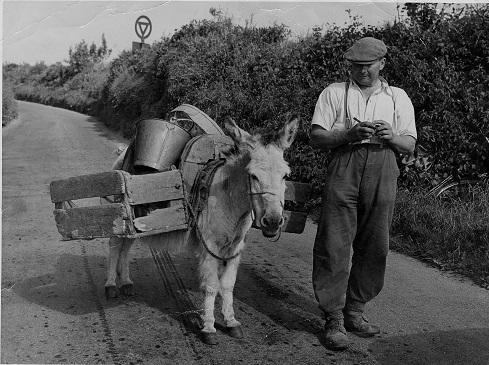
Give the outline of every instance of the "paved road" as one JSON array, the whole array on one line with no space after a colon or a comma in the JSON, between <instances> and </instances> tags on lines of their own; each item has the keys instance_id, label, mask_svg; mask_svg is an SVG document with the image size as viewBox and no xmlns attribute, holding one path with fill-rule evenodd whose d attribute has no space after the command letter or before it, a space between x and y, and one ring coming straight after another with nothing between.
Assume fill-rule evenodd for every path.
<instances>
[{"instance_id":1,"label":"paved road","mask_svg":"<svg viewBox=\"0 0 489 365\"><path fill-rule=\"evenodd\" d=\"M267 242L256 229L251 231L235 290L236 317L244 323L245 339L237 340L220 333L218 346L206 347L197 336L201 296L198 286L195 257L187 255L170 256L139 245L132 250L131 269L137 292L135 297L106 300L104 294L107 247L106 240L78 241L61 241L55 226L49 194L49 183L56 179L108 170L115 157L113 152L123 140L108 131L94 119L73 112L20 101L20 119L2 130L3 163L2 172L2 228L1 363L138 364L399 364L474 364L489 365L489 291L395 253L390 253L385 290L368 307L368 317L383 327L381 335L372 339L351 338L352 348L342 353L331 352L322 346L320 337L322 321L311 290L311 254L315 225L309 223L302 235L284 234L277 243Z\"/></svg>"}]
</instances>

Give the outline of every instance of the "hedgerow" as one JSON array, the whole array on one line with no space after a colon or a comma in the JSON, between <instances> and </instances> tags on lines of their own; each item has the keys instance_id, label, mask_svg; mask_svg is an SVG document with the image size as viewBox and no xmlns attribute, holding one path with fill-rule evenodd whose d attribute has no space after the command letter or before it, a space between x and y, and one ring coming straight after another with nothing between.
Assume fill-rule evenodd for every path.
<instances>
[{"instance_id":1,"label":"hedgerow","mask_svg":"<svg viewBox=\"0 0 489 365\"><path fill-rule=\"evenodd\" d=\"M17 81L14 89L18 98L70 108L100 117L109 127L121 131L126 138L134 134L136 120L145 117L164 118L167 112L183 103L192 104L209 114L219 125L228 114L246 129L271 129L282 123L288 114L295 112L301 116L302 123L297 140L286 156L291 163L293 180L311 183L314 189L311 207L318 204L329 153L312 150L308 144L309 124L318 95L330 82L347 80L348 66L343 59L343 53L354 41L363 36L373 36L384 40L389 49L387 66L383 76L392 84L405 89L414 104L420 144L434 157L434 163L429 170L402 166L401 187L427 189L456 168L469 175L482 173L489 169L489 147L484 138L489 126L489 9L488 5L443 7L432 4L407 4L403 8L404 16L393 23L380 26L365 26L354 16L346 27L331 25L313 28L307 36L294 36L286 26L276 24L266 27L257 27L250 23L237 25L219 10L211 9L212 20L193 21L170 36L162 38L148 49L123 52L109 64L103 62L104 55L110 54L105 42L98 48L93 44L89 49L84 41L70 50L68 66L59 64L10 67L12 77Z\"/></svg>"},{"instance_id":2,"label":"hedgerow","mask_svg":"<svg viewBox=\"0 0 489 365\"><path fill-rule=\"evenodd\" d=\"M11 121L18 117L18 113L17 104L14 98L14 94L13 92L11 83L4 76L2 79L2 126L6 125Z\"/></svg>"}]
</instances>

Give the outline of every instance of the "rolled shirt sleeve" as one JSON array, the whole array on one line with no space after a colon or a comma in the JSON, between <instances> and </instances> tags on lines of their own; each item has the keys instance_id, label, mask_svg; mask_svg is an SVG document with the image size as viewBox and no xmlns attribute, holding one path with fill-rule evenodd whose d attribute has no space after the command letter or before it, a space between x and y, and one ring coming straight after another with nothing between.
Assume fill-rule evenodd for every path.
<instances>
[{"instance_id":1,"label":"rolled shirt sleeve","mask_svg":"<svg viewBox=\"0 0 489 365\"><path fill-rule=\"evenodd\" d=\"M325 88L321 93L316 103L315 109L312 120L312 125L318 125L329 131L333 129L344 129L344 123L345 115L342 107L340 107L340 103L344 102L345 84L343 83L334 83Z\"/></svg>"},{"instance_id":2,"label":"rolled shirt sleeve","mask_svg":"<svg viewBox=\"0 0 489 365\"><path fill-rule=\"evenodd\" d=\"M395 115L393 129L394 133L402 136L407 135L411 136L417 139L417 132L415 122L415 114L413 105L410 99L405 91L399 88L391 87L395 90L394 94L395 110Z\"/></svg>"}]
</instances>

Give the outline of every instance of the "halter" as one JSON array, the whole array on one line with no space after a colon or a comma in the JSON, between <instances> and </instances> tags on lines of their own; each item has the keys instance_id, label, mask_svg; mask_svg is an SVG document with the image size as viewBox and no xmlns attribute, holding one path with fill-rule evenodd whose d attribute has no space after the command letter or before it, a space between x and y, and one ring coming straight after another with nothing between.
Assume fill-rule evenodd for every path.
<instances>
[{"instance_id":1,"label":"halter","mask_svg":"<svg viewBox=\"0 0 489 365\"><path fill-rule=\"evenodd\" d=\"M279 195L278 194L271 192L266 191L260 192L251 192L251 186L250 175L248 175L249 177L249 182L250 190L249 195L251 196L258 195L262 195L269 194L275 196ZM266 237L269 242L277 242L280 238L282 230L282 226L281 226L278 233L273 237L278 237L275 239L267 237ZM283 215L284 205L282 201L280 201L280 204L282 208L282 219L284 219L284 213ZM254 222L254 213L252 209L252 216Z\"/></svg>"}]
</instances>

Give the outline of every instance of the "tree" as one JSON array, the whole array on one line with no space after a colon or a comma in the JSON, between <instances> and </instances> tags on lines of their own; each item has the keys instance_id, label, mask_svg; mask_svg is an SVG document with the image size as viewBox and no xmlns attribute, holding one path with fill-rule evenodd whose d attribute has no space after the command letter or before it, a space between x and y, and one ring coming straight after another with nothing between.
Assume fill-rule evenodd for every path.
<instances>
[{"instance_id":1,"label":"tree","mask_svg":"<svg viewBox=\"0 0 489 365\"><path fill-rule=\"evenodd\" d=\"M70 78L80 73L87 67L102 61L110 55L112 50L108 49L106 40L104 34L102 34L102 45L97 48L96 44L92 42L89 48L87 44L84 39L79 43L75 45L74 49L70 46L69 53L69 59L65 61L68 65L66 76Z\"/></svg>"}]
</instances>

